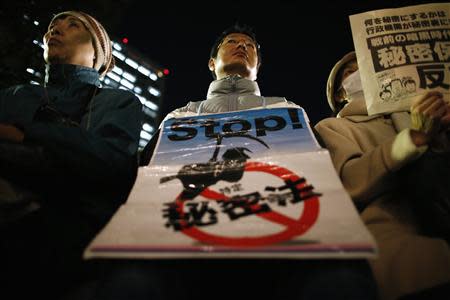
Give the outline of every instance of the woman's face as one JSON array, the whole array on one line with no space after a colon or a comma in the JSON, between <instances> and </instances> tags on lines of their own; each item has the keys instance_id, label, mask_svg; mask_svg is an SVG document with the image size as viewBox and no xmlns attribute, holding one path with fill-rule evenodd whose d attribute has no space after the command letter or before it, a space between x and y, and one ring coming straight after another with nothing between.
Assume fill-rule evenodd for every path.
<instances>
[{"instance_id":1,"label":"woman's face","mask_svg":"<svg viewBox=\"0 0 450 300\"><path fill-rule=\"evenodd\" d=\"M343 66L340 78L338 78L336 84L338 88L335 94L335 98L336 102L342 102L346 97L347 96L345 91L342 87L342 82L349 76L353 73L358 70L358 65L356 60L353 60L348 62Z\"/></svg>"}]
</instances>

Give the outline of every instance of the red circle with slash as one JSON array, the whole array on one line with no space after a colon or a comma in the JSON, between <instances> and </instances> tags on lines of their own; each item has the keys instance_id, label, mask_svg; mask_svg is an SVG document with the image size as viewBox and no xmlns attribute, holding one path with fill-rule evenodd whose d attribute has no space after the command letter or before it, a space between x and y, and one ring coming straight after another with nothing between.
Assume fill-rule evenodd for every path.
<instances>
[{"instance_id":1,"label":"red circle with slash","mask_svg":"<svg viewBox=\"0 0 450 300\"><path fill-rule=\"evenodd\" d=\"M311 228L318 218L319 210L319 197L315 195L302 202L304 203L303 209L298 219L286 216L275 211L263 212L255 215L266 220L272 222L285 226L285 229L277 233L264 236L252 237L233 237L221 236L205 232L196 227L183 228L181 232L194 239L208 244L215 245L240 247L251 246L264 246L281 242L292 239L294 236L298 236L303 234ZM245 172L263 172L271 174L280 178L285 181L297 182L300 178L295 174L289 170L282 167L256 162L247 162L245 165ZM223 200L225 196L222 194L206 188L200 195L213 200ZM180 194L176 201L178 207L182 210L184 202ZM306 181L296 185L299 189L306 185Z\"/></svg>"}]
</instances>

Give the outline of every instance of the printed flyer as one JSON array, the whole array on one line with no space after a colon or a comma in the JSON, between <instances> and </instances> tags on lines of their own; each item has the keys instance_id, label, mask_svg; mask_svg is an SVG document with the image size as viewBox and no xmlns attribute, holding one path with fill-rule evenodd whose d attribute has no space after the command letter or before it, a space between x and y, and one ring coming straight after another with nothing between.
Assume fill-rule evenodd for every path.
<instances>
[{"instance_id":1,"label":"printed flyer","mask_svg":"<svg viewBox=\"0 0 450 300\"><path fill-rule=\"evenodd\" d=\"M402 111L409 111L412 101L432 90L442 92L446 101L450 103L450 3L433 3L400 8L376 10L350 16L350 21L365 100L369 115Z\"/></svg>"}]
</instances>

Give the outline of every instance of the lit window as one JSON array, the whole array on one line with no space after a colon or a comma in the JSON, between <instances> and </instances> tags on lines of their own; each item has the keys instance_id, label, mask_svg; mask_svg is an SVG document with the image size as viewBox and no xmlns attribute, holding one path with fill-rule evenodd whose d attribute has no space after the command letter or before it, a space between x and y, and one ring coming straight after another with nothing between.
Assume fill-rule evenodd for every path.
<instances>
[{"instance_id":1,"label":"lit window","mask_svg":"<svg viewBox=\"0 0 450 300\"><path fill-rule=\"evenodd\" d=\"M156 89L152 87L149 87L148 89L149 93L156 97L159 97L160 95L160 91L159 91Z\"/></svg>"},{"instance_id":2,"label":"lit window","mask_svg":"<svg viewBox=\"0 0 450 300\"><path fill-rule=\"evenodd\" d=\"M131 90L134 88L134 85L125 79L124 78L120 80L120 83L124 86Z\"/></svg>"},{"instance_id":3,"label":"lit window","mask_svg":"<svg viewBox=\"0 0 450 300\"><path fill-rule=\"evenodd\" d=\"M151 74L152 74L151 71L146 68L142 66L139 66L138 69L138 71L142 73L143 75L148 76Z\"/></svg>"},{"instance_id":4,"label":"lit window","mask_svg":"<svg viewBox=\"0 0 450 300\"><path fill-rule=\"evenodd\" d=\"M151 139L152 135L147 132L143 130L140 132L140 136L142 139L149 140Z\"/></svg>"},{"instance_id":5,"label":"lit window","mask_svg":"<svg viewBox=\"0 0 450 300\"><path fill-rule=\"evenodd\" d=\"M142 127L143 129L144 130L151 133L152 132L154 131L154 127L147 123L144 123Z\"/></svg>"},{"instance_id":6,"label":"lit window","mask_svg":"<svg viewBox=\"0 0 450 300\"><path fill-rule=\"evenodd\" d=\"M125 78L131 82L134 82L132 83L136 82L136 77L131 74L127 72L125 72L121 75Z\"/></svg>"},{"instance_id":7,"label":"lit window","mask_svg":"<svg viewBox=\"0 0 450 300\"><path fill-rule=\"evenodd\" d=\"M145 97L138 95L136 95L139 99L142 104L144 104L147 100Z\"/></svg>"},{"instance_id":8,"label":"lit window","mask_svg":"<svg viewBox=\"0 0 450 300\"><path fill-rule=\"evenodd\" d=\"M138 86L135 86L134 91L135 93L140 94L142 93L142 89Z\"/></svg>"},{"instance_id":9,"label":"lit window","mask_svg":"<svg viewBox=\"0 0 450 300\"><path fill-rule=\"evenodd\" d=\"M114 49L118 50L119 51L123 50L122 49L122 47L117 43L113 42L113 45Z\"/></svg>"},{"instance_id":10,"label":"lit window","mask_svg":"<svg viewBox=\"0 0 450 300\"><path fill-rule=\"evenodd\" d=\"M117 75L111 72L107 73L106 76L107 76L116 81L116 82L120 82L120 77Z\"/></svg>"},{"instance_id":11,"label":"lit window","mask_svg":"<svg viewBox=\"0 0 450 300\"><path fill-rule=\"evenodd\" d=\"M124 74L123 73L123 70L120 68L116 66L115 65L112 71L120 75Z\"/></svg>"},{"instance_id":12,"label":"lit window","mask_svg":"<svg viewBox=\"0 0 450 300\"><path fill-rule=\"evenodd\" d=\"M152 73L153 74L150 74L149 78L153 80L154 81L155 81L159 78L158 77L156 74Z\"/></svg>"},{"instance_id":13,"label":"lit window","mask_svg":"<svg viewBox=\"0 0 450 300\"><path fill-rule=\"evenodd\" d=\"M34 44L40 46L38 47L44 48L44 47L43 43L36 40L33 40L33 42Z\"/></svg>"},{"instance_id":14,"label":"lit window","mask_svg":"<svg viewBox=\"0 0 450 300\"><path fill-rule=\"evenodd\" d=\"M158 109L158 106L152 102L150 101L146 101L142 104L145 104L143 105L155 111L159 110Z\"/></svg>"},{"instance_id":15,"label":"lit window","mask_svg":"<svg viewBox=\"0 0 450 300\"><path fill-rule=\"evenodd\" d=\"M113 55L122 61L126 60L125 59L125 56L121 53L115 50L112 51Z\"/></svg>"},{"instance_id":16,"label":"lit window","mask_svg":"<svg viewBox=\"0 0 450 300\"><path fill-rule=\"evenodd\" d=\"M148 140L145 140L143 139L139 141L139 146L143 148L148 144Z\"/></svg>"},{"instance_id":17,"label":"lit window","mask_svg":"<svg viewBox=\"0 0 450 300\"><path fill-rule=\"evenodd\" d=\"M139 64L129 58L126 58L125 60L125 64L126 63L130 66L136 69L137 69L139 65L137 65Z\"/></svg>"}]
</instances>

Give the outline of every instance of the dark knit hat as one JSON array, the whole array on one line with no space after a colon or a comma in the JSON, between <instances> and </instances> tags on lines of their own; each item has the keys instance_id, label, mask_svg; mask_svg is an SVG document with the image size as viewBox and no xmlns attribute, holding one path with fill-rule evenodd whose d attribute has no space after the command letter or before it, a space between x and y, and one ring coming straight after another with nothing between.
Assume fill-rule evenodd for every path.
<instances>
[{"instance_id":1,"label":"dark knit hat","mask_svg":"<svg viewBox=\"0 0 450 300\"><path fill-rule=\"evenodd\" d=\"M53 22L54 20L63 16L72 16L80 20L86 27L90 33L92 37L94 46L95 54L95 58L94 67L99 73L101 77L111 70L114 66L114 58L112 54L112 48L110 39L106 31L102 25L95 19L91 16L83 12L77 11L67 11L56 14L51 21L49 27Z\"/></svg>"}]
</instances>

